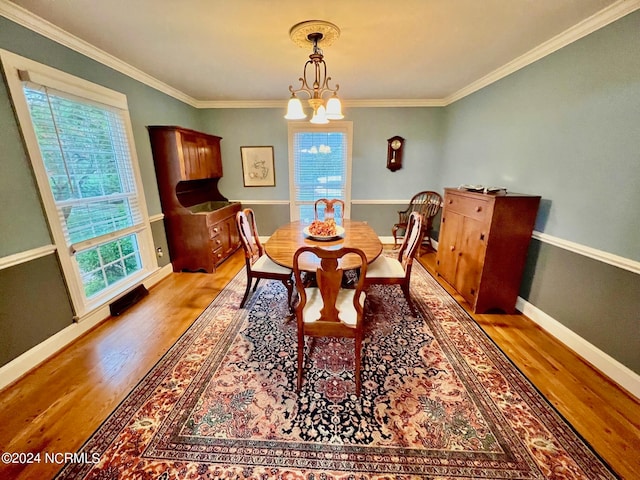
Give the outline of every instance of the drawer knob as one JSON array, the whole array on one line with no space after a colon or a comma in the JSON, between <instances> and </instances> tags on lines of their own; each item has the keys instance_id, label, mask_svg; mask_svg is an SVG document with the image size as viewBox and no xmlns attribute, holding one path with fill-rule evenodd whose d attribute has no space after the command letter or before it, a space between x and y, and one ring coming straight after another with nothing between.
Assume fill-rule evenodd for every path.
<instances>
[{"instance_id":1,"label":"drawer knob","mask_svg":"<svg viewBox=\"0 0 640 480\"><path fill-rule=\"evenodd\" d=\"M482 207L481 206L477 206L475 210L476 212L480 212L482 211Z\"/></svg>"},{"instance_id":2,"label":"drawer knob","mask_svg":"<svg viewBox=\"0 0 640 480\"><path fill-rule=\"evenodd\" d=\"M455 245L451 245L450 247L450 251L453 251L451 252L455 251Z\"/></svg>"},{"instance_id":3,"label":"drawer knob","mask_svg":"<svg viewBox=\"0 0 640 480\"><path fill-rule=\"evenodd\" d=\"M452 198L451 200L450 198L448 201L449 204L452 204L453 202Z\"/></svg>"}]
</instances>

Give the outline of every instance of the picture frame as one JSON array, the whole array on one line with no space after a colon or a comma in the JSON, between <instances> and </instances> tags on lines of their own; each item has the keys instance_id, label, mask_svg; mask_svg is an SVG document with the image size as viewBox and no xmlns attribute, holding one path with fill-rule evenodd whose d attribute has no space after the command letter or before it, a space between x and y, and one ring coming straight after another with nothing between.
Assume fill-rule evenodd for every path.
<instances>
[{"instance_id":1,"label":"picture frame","mask_svg":"<svg viewBox=\"0 0 640 480\"><path fill-rule=\"evenodd\" d=\"M274 151L273 146L240 146L243 174L244 187L264 187L275 186Z\"/></svg>"}]
</instances>

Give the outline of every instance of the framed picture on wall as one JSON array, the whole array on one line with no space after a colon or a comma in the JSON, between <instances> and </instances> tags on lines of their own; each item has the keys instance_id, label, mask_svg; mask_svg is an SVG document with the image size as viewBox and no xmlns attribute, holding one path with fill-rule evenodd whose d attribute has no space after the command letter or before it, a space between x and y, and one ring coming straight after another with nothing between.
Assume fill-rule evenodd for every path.
<instances>
[{"instance_id":1,"label":"framed picture on wall","mask_svg":"<svg viewBox=\"0 0 640 480\"><path fill-rule=\"evenodd\" d=\"M241 154L243 173L244 187L275 186L274 155L273 146L242 146L241 149Z\"/></svg>"}]
</instances>

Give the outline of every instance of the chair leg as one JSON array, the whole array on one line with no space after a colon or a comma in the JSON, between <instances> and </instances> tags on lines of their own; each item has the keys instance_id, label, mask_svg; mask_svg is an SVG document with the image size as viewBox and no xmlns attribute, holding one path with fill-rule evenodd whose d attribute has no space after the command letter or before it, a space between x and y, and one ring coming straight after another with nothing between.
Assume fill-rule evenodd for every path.
<instances>
[{"instance_id":1,"label":"chair leg","mask_svg":"<svg viewBox=\"0 0 640 480\"><path fill-rule=\"evenodd\" d=\"M254 285L253 291L255 292L257 288L258 284L260 280L259 276L257 279L256 277L256 281Z\"/></svg>"},{"instance_id":2,"label":"chair leg","mask_svg":"<svg viewBox=\"0 0 640 480\"><path fill-rule=\"evenodd\" d=\"M362 336L357 334L355 338L355 374L356 394L359 398L361 393L361 362L362 340Z\"/></svg>"},{"instance_id":3,"label":"chair leg","mask_svg":"<svg viewBox=\"0 0 640 480\"><path fill-rule=\"evenodd\" d=\"M302 384L303 367L304 351L304 333L299 325L298 332L297 359L298 364L297 383L297 390L299 394Z\"/></svg>"},{"instance_id":4,"label":"chair leg","mask_svg":"<svg viewBox=\"0 0 640 480\"><path fill-rule=\"evenodd\" d=\"M408 283L406 284L402 284L401 286L403 293L411 312L413 316L417 316L417 311L413 302L411 298L409 285Z\"/></svg>"},{"instance_id":5,"label":"chair leg","mask_svg":"<svg viewBox=\"0 0 640 480\"><path fill-rule=\"evenodd\" d=\"M247 278L247 283L243 298L240 304L240 308L244 308L247 299L251 288L252 278L252 277L248 275Z\"/></svg>"},{"instance_id":6,"label":"chair leg","mask_svg":"<svg viewBox=\"0 0 640 480\"><path fill-rule=\"evenodd\" d=\"M398 248L397 240L397 236L398 226L397 226L394 225L393 229L392 227L392 234L394 238L394 249Z\"/></svg>"},{"instance_id":7,"label":"chair leg","mask_svg":"<svg viewBox=\"0 0 640 480\"><path fill-rule=\"evenodd\" d=\"M291 277L283 282L287 290L288 305L289 313L292 314L294 313L293 300L293 296L294 286Z\"/></svg>"}]
</instances>

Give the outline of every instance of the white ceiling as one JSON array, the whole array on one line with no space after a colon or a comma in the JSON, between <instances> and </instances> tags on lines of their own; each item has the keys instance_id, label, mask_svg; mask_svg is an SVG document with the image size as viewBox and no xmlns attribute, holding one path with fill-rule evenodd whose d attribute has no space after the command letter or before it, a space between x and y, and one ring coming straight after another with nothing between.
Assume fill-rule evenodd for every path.
<instances>
[{"instance_id":1,"label":"white ceiling","mask_svg":"<svg viewBox=\"0 0 640 480\"><path fill-rule=\"evenodd\" d=\"M0 1L24 17L32 13L91 45L176 90L195 103L271 102L287 100L289 84L296 86L311 49L298 48L289 37L289 29L300 21L315 19L330 21L340 28L341 34L334 44L324 49L329 74L340 87L341 97L347 101L393 100L397 102L443 102L510 72L551 51L615 19L616 13L637 0L320 0L314 2L299 0L18 0L12 2ZM43 22L45 30L51 26Z\"/></svg>"}]
</instances>

